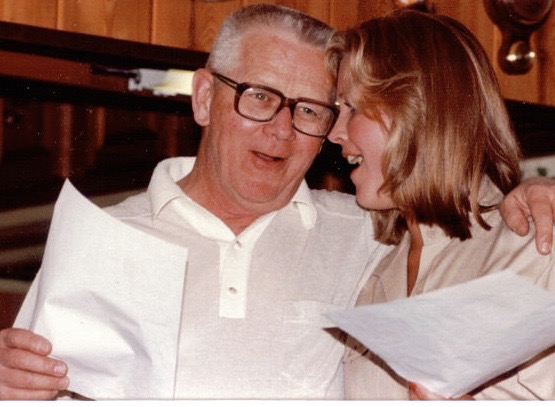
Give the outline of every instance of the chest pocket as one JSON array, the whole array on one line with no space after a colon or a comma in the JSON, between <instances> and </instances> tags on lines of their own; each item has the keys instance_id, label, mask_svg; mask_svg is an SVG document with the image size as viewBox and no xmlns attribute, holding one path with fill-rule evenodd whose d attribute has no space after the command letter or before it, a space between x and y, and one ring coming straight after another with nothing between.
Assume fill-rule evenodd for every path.
<instances>
[{"instance_id":1,"label":"chest pocket","mask_svg":"<svg viewBox=\"0 0 555 407\"><path fill-rule=\"evenodd\" d=\"M285 347L288 357L282 361L281 374L290 381L316 396L323 396L331 385L338 372L344 351L344 344L336 333L333 323L324 316L325 313L345 308L336 305L317 301L288 301L285 305L284 319L283 323Z\"/></svg>"}]
</instances>

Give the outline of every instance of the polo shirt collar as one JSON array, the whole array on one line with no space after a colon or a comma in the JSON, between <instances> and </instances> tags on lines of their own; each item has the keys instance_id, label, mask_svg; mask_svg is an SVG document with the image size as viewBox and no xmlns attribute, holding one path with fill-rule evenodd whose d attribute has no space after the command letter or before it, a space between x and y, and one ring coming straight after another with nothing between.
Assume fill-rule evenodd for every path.
<instances>
[{"instance_id":1,"label":"polo shirt collar","mask_svg":"<svg viewBox=\"0 0 555 407\"><path fill-rule=\"evenodd\" d=\"M156 218L166 205L173 200L186 197L184 193L176 183L178 181L191 172L195 161L195 157L178 157L162 160L156 167L148 187L148 194L151 202L153 218ZM304 179L291 201L289 205L293 205L299 212L303 226L307 229L311 229L315 225L317 217L317 213L309 188Z\"/></svg>"},{"instance_id":2,"label":"polo shirt collar","mask_svg":"<svg viewBox=\"0 0 555 407\"><path fill-rule=\"evenodd\" d=\"M313 202L311 193L306 181L303 180L300 186L295 194L292 199L290 204L296 207L300 214L303 225L307 230L311 229L315 226L317 218L317 211L315 206Z\"/></svg>"},{"instance_id":3,"label":"polo shirt collar","mask_svg":"<svg viewBox=\"0 0 555 407\"><path fill-rule=\"evenodd\" d=\"M155 168L150 182L147 191L150 200L153 218L157 218L159 214L168 203L176 199L187 197L176 182L192 171L195 159L191 157L179 157L166 159L160 162Z\"/></svg>"}]
</instances>

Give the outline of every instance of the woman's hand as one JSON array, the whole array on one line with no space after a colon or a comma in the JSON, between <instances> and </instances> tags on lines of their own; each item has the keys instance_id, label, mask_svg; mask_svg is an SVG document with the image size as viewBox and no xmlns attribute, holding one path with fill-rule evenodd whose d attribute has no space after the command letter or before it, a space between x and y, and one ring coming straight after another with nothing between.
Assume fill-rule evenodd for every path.
<instances>
[{"instance_id":1,"label":"woman's hand","mask_svg":"<svg viewBox=\"0 0 555 407\"><path fill-rule=\"evenodd\" d=\"M428 390L422 386L412 382L408 382L409 394L409 399L412 400L474 400L473 397L467 394L455 399L449 398L444 397L432 392Z\"/></svg>"}]
</instances>

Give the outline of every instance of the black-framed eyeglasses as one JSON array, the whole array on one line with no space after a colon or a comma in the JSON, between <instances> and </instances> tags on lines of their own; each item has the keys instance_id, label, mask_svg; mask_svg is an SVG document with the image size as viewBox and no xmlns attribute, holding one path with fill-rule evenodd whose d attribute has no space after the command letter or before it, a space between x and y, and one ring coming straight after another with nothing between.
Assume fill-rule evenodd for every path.
<instances>
[{"instance_id":1,"label":"black-framed eyeglasses","mask_svg":"<svg viewBox=\"0 0 555 407\"><path fill-rule=\"evenodd\" d=\"M234 107L236 112L243 117L258 122L269 122L285 107L290 108L293 129L309 136L325 138L333 127L339 114L339 109L336 105L332 105L308 98L289 99L282 92L267 86L247 82L239 83L223 75L213 72L212 74L218 79L235 90L235 96Z\"/></svg>"}]
</instances>

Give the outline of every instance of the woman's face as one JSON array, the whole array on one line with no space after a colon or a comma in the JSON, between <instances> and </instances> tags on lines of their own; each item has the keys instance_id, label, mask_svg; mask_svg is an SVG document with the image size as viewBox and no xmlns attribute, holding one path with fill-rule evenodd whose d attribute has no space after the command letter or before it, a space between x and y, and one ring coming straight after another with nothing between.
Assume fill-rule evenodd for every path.
<instances>
[{"instance_id":1,"label":"woman's face","mask_svg":"<svg viewBox=\"0 0 555 407\"><path fill-rule=\"evenodd\" d=\"M347 64L343 62L340 66L337 92L340 105L340 116L332 131L328 137L331 142L341 145L342 149L342 155L352 164L356 166L351 173L350 177L356 188L356 199L359 204L367 209L380 210L391 209L395 207L388 193L377 192L384 182L382 170L382 159L388 136L387 132L377 120L373 120L356 110L351 103L352 89L348 89L343 79L347 69ZM390 124L390 118L383 114L382 119L388 128Z\"/></svg>"}]
</instances>

